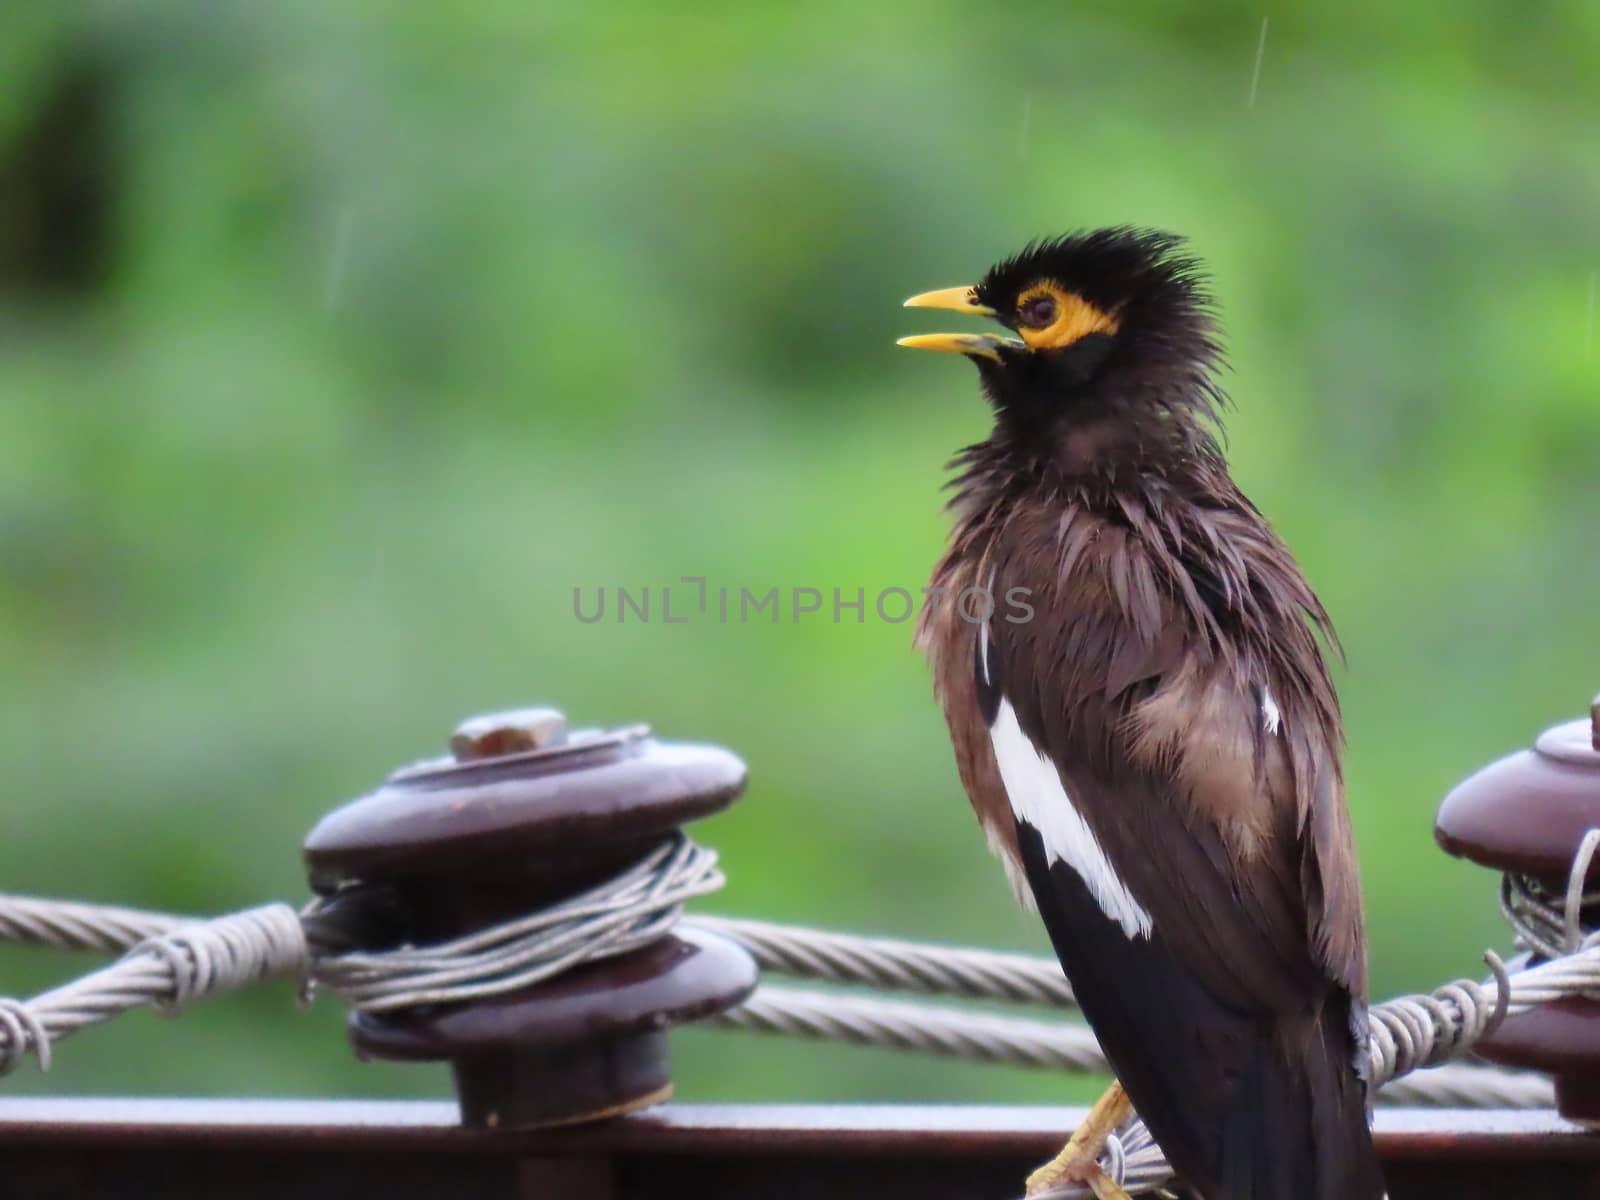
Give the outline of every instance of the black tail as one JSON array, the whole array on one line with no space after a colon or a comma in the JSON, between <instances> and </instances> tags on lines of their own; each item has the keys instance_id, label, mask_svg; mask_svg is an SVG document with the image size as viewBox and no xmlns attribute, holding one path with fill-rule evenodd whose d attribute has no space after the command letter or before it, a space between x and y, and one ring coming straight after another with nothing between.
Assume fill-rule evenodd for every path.
<instances>
[{"instance_id":1,"label":"black tail","mask_svg":"<svg viewBox=\"0 0 1600 1200\"><path fill-rule=\"evenodd\" d=\"M1386 1191L1369 1129L1364 1090L1349 1061L1350 1037L1342 995L1325 1009L1319 1020L1281 1028L1275 1037L1260 1040L1241 1078L1237 1100L1224 1116L1220 1150L1221 1200L1381 1200Z\"/></svg>"}]
</instances>

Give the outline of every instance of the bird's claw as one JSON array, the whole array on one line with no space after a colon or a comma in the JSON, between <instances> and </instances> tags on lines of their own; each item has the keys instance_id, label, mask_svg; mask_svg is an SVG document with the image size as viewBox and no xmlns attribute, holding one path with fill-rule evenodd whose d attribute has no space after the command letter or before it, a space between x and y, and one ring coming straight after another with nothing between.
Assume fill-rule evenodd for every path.
<instances>
[{"instance_id":1,"label":"bird's claw","mask_svg":"<svg viewBox=\"0 0 1600 1200\"><path fill-rule=\"evenodd\" d=\"M1096 1162L1092 1161L1086 1168L1052 1171L1050 1179L1035 1186L1031 1175L1022 1200L1083 1200L1086 1192L1097 1200L1131 1200L1129 1193ZM1044 1173L1042 1168L1035 1176Z\"/></svg>"},{"instance_id":2,"label":"bird's claw","mask_svg":"<svg viewBox=\"0 0 1600 1200\"><path fill-rule=\"evenodd\" d=\"M1131 1200L1125 1189L1104 1170L1095 1158L1079 1161L1059 1157L1035 1171L1026 1182L1024 1200L1081 1200L1083 1193L1078 1187L1084 1187L1097 1200Z\"/></svg>"}]
</instances>

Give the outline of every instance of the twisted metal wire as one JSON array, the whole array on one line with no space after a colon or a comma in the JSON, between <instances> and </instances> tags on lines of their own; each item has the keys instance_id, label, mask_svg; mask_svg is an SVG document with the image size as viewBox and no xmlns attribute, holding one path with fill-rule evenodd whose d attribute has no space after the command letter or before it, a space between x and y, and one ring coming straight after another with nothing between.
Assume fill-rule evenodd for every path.
<instances>
[{"instance_id":1,"label":"twisted metal wire","mask_svg":"<svg viewBox=\"0 0 1600 1200\"><path fill-rule=\"evenodd\" d=\"M1098 1163L1106 1176L1130 1194L1137 1195L1154 1191L1171 1180L1172 1174L1163 1154L1142 1122L1136 1122L1108 1136ZM1047 1192L1047 1200L1093 1200L1093 1194L1086 1185L1067 1185Z\"/></svg>"},{"instance_id":2,"label":"twisted metal wire","mask_svg":"<svg viewBox=\"0 0 1600 1200\"><path fill-rule=\"evenodd\" d=\"M0 1075L11 1071L30 1050L37 1055L42 1069L49 1069L51 1043L134 1007L151 1006L172 1013L199 997L218 994L271 978L304 978L311 962L297 912L287 905L274 904L207 921L171 924L167 931L140 940L118 962L26 1001L0 999ZM122 935L134 932L133 926L123 926ZM108 928L107 937L122 936Z\"/></svg>"},{"instance_id":3,"label":"twisted metal wire","mask_svg":"<svg viewBox=\"0 0 1600 1200\"><path fill-rule=\"evenodd\" d=\"M727 1028L921 1052L981 1062L1084 1072L1105 1072L1108 1066L1093 1033L1084 1025L982 1014L916 1002L888 1000L764 984L744 1004L710 1019L713 1024Z\"/></svg>"},{"instance_id":4,"label":"twisted metal wire","mask_svg":"<svg viewBox=\"0 0 1600 1200\"><path fill-rule=\"evenodd\" d=\"M931 1005L764 984L741 1006L709 1019L709 1023L724 1028L910 1051L971 1061L1083 1073L1107 1073L1110 1069L1090 1029L1080 1024L995 1016ZM1420 1074L1408 1074L1421 1064L1412 1056L1394 1056L1378 1073L1385 1103L1425 1106L1549 1108L1554 1102L1553 1084L1542 1076L1465 1063L1442 1063Z\"/></svg>"},{"instance_id":5,"label":"twisted metal wire","mask_svg":"<svg viewBox=\"0 0 1600 1200\"><path fill-rule=\"evenodd\" d=\"M105 905L5 895L0 901L0 942L106 953L122 952L146 938L169 932L186 923L184 918L140 910Z\"/></svg>"},{"instance_id":6,"label":"twisted metal wire","mask_svg":"<svg viewBox=\"0 0 1600 1200\"><path fill-rule=\"evenodd\" d=\"M659 940L677 924L686 900L718 890L724 882L715 854L680 835L616 877L548 909L439 944L374 952L350 952L317 959L313 979L360 1012L384 1012L427 1004L454 1003L496 995L523 988L566 971L577 964L617 956Z\"/></svg>"},{"instance_id":7,"label":"twisted metal wire","mask_svg":"<svg viewBox=\"0 0 1600 1200\"><path fill-rule=\"evenodd\" d=\"M1420 1068L1439 1064L1462 1055L1511 1011L1516 1001L1516 986L1523 976L1512 976L1493 952L1486 955L1494 974L1488 982L1460 979L1440 986L1431 993L1398 997L1371 1008L1369 1015L1369 1077L1375 1086Z\"/></svg>"},{"instance_id":8,"label":"twisted metal wire","mask_svg":"<svg viewBox=\"0 0 1600 1200\"><path fill-rule=\"evenodd\" d=\"M1077 1002L1056 960L1022 954L928 945L881 937L870 937L736 918L695 916L692 924L740 942L765 970L808 979L918 993L1022 1004L1072 1008Z\"/></svg>"},{"instance_id":9,"label":"twisted metal wire","mask_svg":"<svg viewBox=\"0 0 1600 1200\"><path fill-rule=\"evenodd\" d=\"M1589 829L1580 843L1564 891L1559 895L1552 894L1539 879L1526 874L1508 873L1502 877L1501 912L1512 928L1519 946L1542 958L1553 959L1580 949L1585 937L1581 922L1584 911L1600 904L1600 890L1586 890L1588 871L1600 846L1600 829Z\"/></svg>"},{"instance_id":10,"label":"twisted metal wire","mask_svg":"<svg viewBox=\"0 0 1600 1200\"><path fill-rule=\"evenodd\" d=\"M117 962L33 999L0 998L0 1076L14 1069L30 1050L48 1070L52 1042L138 1006L174 1013L195 1000L268 978L288 976L333 992L361 1011L384 1011L421 1004L455 1002L504 993L561 973L579 963L615 956L657 940L675 925L687 900L717 889L724 882L713 853L679 836L606 883L541 912L438 945L374 953L322 954L309 944L301 915L286 905L273 905L207 921L121 908L106 908L104 922L96 921L97 906L0 895L0 939L56 948L127 951ZM302 916L312 921L322 907L314 902Z\"/></svg>"},{"instance_id":11,"label":"twisted metal wire","mask_svg":"<svg viewBox=\"0 0 1600 1200\"><path fill-rule=\"evenodd\" d=\"M715 859L689 845L666 846L619 879L547 912L432 948L317 958L312 977L355 1005L375 1011L489 995L557 974L580 955L584 931L624 933L595 951L617 953L657 938L670 913L659 910L632 918L617 906L645 896L670 907L685 893L714 887ZM1083 1026L978 1014L919 1004L766 985L742 1007L715 1019L724 1027L907 1050L978 1061L1084 1072L1103 1072L1107 1067L1092 1034ZM1025 955L945 948L731 918L698 917L691 924L741 941L768 971L807 979L973 999L1066 1006L1072 997L1055 961ZM1498 999L1483 985L1461 980L1430 996L1391 1002L1373 1012L1373 1078L1403 1075L1422 1062L1443 1062L1483 1033ZM95 907L15 898L0 903L0 936L22 942L86 949L116 949L184 923L179 918L127 909L108 909L105 927L94 926ZM1547 1082L1464 1066L1400 1090L1409 1102L1546 1106L1551 1095ZM23 1039L5 1023L8 1011L26 1025L28 1011L0 1006L0 1036L13 1045ZM556 933L530 952L526 935L542 931Z\"/></svg>"},{"instance_id":12,"label":"twisted metal wire","mask_svg":"<svg viewBox=\"0 0 1600 1200\"><path fill-rule=\"evenodd\" d=\"M1554 1108L1554 1086L1550 1078L1530 1072L1508 1070L1469 1063L1444 1063L1410 1075L1395 1077L1383 1085L1379 1099L1383 1104L1419 1107L1538 1109Z\"/></svg>"}]
</instances>

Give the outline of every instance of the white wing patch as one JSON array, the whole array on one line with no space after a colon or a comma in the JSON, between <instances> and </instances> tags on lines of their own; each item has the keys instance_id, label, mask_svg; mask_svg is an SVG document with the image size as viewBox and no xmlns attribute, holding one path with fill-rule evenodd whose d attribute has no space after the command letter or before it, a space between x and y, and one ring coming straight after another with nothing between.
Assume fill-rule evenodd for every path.
<instances>
[{"instance_id":1,"label":"white wing patch","mask_svg":"<svg viewBox=\"0 0 1600 1200\"><path fill-rule=\"evenodd\" d=\"M1109 919L1115 921L1129 938L1149 937L1153 920L1117 874L1095 836L1068 798L1054 764L1034 746L1020 727L1013 706L1002 695L996 720L990 732L999 771L1015 816L1039 832L1049 862L1062 861L1078 874Z\"/></svg>"},{"instance_id":2,"label":"white wing patch","mask_svg":"<svg viewBox=\"0 0 1600 1200\"><path fill-rule=\"evenodd\" d=\"M1263 687L1260 692L1261 698L1261 715L1265 732L1272 736L1276 734L1281 730L1282 722L1280 709L1269 690Z\"/></svg>"}]
</instances>

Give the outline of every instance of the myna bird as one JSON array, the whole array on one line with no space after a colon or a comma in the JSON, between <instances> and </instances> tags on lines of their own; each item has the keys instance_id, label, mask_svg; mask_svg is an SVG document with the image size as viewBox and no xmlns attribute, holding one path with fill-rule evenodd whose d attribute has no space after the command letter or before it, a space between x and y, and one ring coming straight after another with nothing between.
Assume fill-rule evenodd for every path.
<instances>
[{"instance_id":1,"label":"myna bird","mask_svg":"<svg viewBox=\"0 0 1600 1200\"><path fill-rule=\"evenodd\" d=\"M1125 1195L1095 1164L1106 1135L1137 1109L1178 1174L1205 1200L1379 1200L1384 1189L1368 1126L1366 971L1360 888L1341 776L1342 720L1323 651L1338 649L1329 618L1288 549L1232 480L1218 442L1220 344L1198 264L1171 234L1113 228L1039 242L990 270L979 284L916 295L905 304L990 317L1012 333L933 334L901 339L902 346L959 353L973 361L995 421L991 436L955 457L952 542L936 568L917 638L930 659L962 778L985 834L1026 902L1030 896L1117 1080L1059 1156L1027 1180L1033 1198L1069 1182L1087 1182L1101 1198Z\"/></svg>"}]
</instances>

